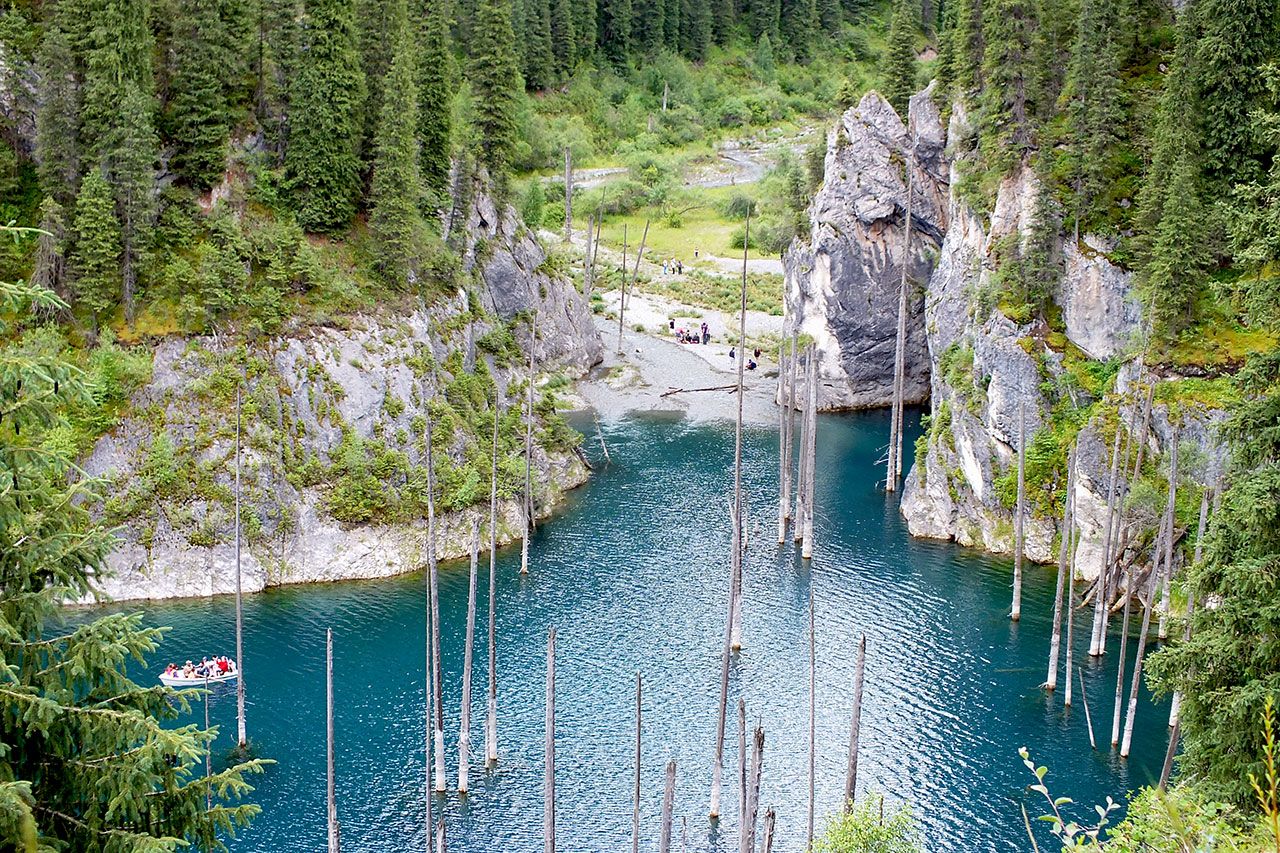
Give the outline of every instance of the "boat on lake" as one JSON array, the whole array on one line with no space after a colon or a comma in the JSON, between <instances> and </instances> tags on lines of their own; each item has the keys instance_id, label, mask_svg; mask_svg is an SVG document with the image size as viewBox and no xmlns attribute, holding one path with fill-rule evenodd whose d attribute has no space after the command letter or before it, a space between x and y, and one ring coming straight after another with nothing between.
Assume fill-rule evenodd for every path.
<instances>
[{"instance_id":1,"label":"boat on lake","mask_svg":"<svg viewBox=\"0 0 1280 853\"><path fill-rule=\"evenodd\" d=\"M195 687L237 680L239 673L238 666L234 660L227 658L216 658L198 665L187 662L186 666L180 667L170 664L163 673L159 675L159 679L165 686L178 688ZM219 666L221 662L226 662L226 667Z\"/></svg>"}]
</instances>

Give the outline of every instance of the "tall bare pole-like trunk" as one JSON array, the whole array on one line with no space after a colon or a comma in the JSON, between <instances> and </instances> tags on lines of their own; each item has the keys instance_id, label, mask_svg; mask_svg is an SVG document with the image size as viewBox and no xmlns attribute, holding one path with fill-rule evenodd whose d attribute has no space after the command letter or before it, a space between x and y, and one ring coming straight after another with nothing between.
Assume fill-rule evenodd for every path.
<instances>
[{"instance_id":1,"label":"tall bare pole-like trunk","mask_svg":"<svg viewBox=\"0 0 1280 853\"><path fill-rule=\"evenodd\" d=\"M1193 565L1199 564L1203 551L1203 539L1207 525L1210 487L1206 484L1202 491L1201 501L1193 560ZM1184 631L1184 642L1189 642L1192 634L1192 621L1195 611L1195 586L1188 584ZM1170 710L1169 727L1177 727L1182 698L1181 691L1175 691L1172 697Z\"/></svg>"},{"instance_id":2,"label":"tall bare pole-like trunk","mask_svg":"<svg viewBox=\"0 0 1280 853\"><path fill-rule=\"evenodd\" d=\"M647 242L647 236L650 226L650 220L646 219L641 241L638 250L633 266L631 278L631 283L629 288L625 286L625 268L624 271L624 292L623 297L626 301L634 291L638 281L638 274Z\"/></svg>"},{"instance_id":3,"label":"tall bare pole-like trunk","mask_svg":"<svg viewBox=\"0 0 1280 853\"><path fill-rule=\"evenodd\" d=\"M623 244L621 264L621 277L619 294L618 317L618 329L617 352L620 356L623 352L623 333L625 306L625 300L627 285L627 224L623 222Z\"/></svg>"},{"instance_id":4,"label":"tall bare pole-like trunk","mask_svg":"<svg viewBox=\"0 0 1280 853\"><path fill-rule=\"evenodd\" d=\"M1130 623L1131 605L1133 593L1133 569L1130 565L1125 582L1124 593L1125 599L1123 609L1122 625L1114 700L1113 713L1110 741L1111 747L1116 747L1120 740L1124 680L1126 665L1126 654Z\"/></svg>"},{"instance_id":5,"label":"tall bare pole-like trunk","mask_svg":"<svg viewBox=\"0 0 1280 853\"><path fill-rule=\"evenodd\" d=\"M636 680L635 709L634 777L632 828L632 853L638 853L639 849L642 746L641 736L642 732L642 674L637 671Z\"/></svg>"},{"instance_id":6,"label":"tall bare pole-like trunk","mask_svg":"<svg viewBox=\"0 0 1280 853\"><path fill-rule=\"evenodd\" d=\"M1120 458L1120 444L1123 427L1118 422L1112 450L1105 526L1102 564L1096 582L1093 619L1089 654L1094 657L1104 654L1106 637L1105 626L1105 613L1109 604L1108 583L1110 571L1112 536L1112 521L1118 489L1118 469Z\"/></svg>"},{"instance_id":7,"label":"tall bare pole-like trunk","mask_svg":"<svg viewBox=\"0 0 1280 853\"><path fill-rule=\"evenodd\" d=\"M709 814L712 819L718 819L720 814L724 748L727 708L727 699L733 627L735 617L734 612L737 602L735 587L736 574L731 567L727 612L722 652L716 740L713 761Z\"/></svg>"},{"instance_id":8,"label":"tall bare pole-like trunk","mask_svg":"<svg viewBox=\"0 0 1280 853\"><path fill-rule=\"evenodd\" d=\"M806 451L807 459L806 472L805 508L803 518L803 534L802 555L803 559L811 559L814 546L815 497L816 489L816 436L818 427L817 418L817 390L819 371L815 345L811 350L813 354L810 365L810 379L808 387L808 406L809 426Z\"/></svg>"},{"instance_id":9,"label":"tall bare pole-like trunk","mask_svg":"<svg viewBox=\"0 0 1280 853\"><path fill-rule=\"evenodd\" d=\"M813 583L811 578L809 590L809 697L808 720L808 794L806 851L812 851L815 828L815 786L816 777L815 766L816 752L815 729L816 705L816 627Z\"/></svg>"},{"instance_id":10,"label":"tall bare pole-like trunk","mask_svg":"<svg viewBox=\"0 0 1280 853\"><path fill-rule=\"evenodd\" d=\"M1085 686L1083 670L1078 669L1077 671L1080 684L1082 703L1084 707L1087 727L1091 748L1096 749L1096 743L1092 724L1090 711L1085 690Z\"/></svg>"},{"instance_id":11,"label":"tall bare pole-like trunk","mask_svg":"<svg viewBox=\"0 0 1280 853\"><path fill-rule=\"evenodd\" d=\"M672 828L676 772L676 764L675 760L669 760L666 767L662 815L662 820L659 843L659 853L670 853L671 848Z\"/></svg>"},{"instance_id":12,"label":"tall bare pole-like trunk","mask_svg":"<svg viewBox=\"0 0 1280 853\"><path fill-rule=\"evenodd\" d=\"M241 391L238 384L236 400L236 427L234 452L235 458L234 530L235 542L236 647L237 685L237 714L238 748L243 751L248 748L247 739L245 704L245 688L243 644L243 600L241 566L241 462L240 446L241 426Z\"/></svg>"},{"instance_id":13,"label":"tall bare pole-like trunk","mask_svg":"<svg viewBox=\"0 0 1280 853\"><path fill-rule=\"evenodd\" d=\"M780 519L778 535L778 545L785 544L787 523L791 520L791 498L794 468L794 411L798 357L797 352L797 336L793 332L784 380L785 395L783 423L784 446L782 464L782 476L780 502ZM783 372L780 365L780 374Z\"/></svg>"},{"instance_id":14,"label":"tall bare pole-like trunk","mask_svg":"<svg viewBox=\"0 0 1280 853\"><path fill-rule=\"evenodd\" d=\"M795 504L793 516L793 541L799 544L803 539L803 522L805 502L805 493L807 486L807 467L808 459L805 451L808 445L809 425L807 406L802 404L800 415L800 439L795 486ZM804 364L805 398L807 402L807 388L810 374L809 365L813 358L812 347L807 345L800 356Z\"/></svg>"},{"instance_id":15,"label":"tall bare pole-like trunk","mask_svg":"<svg viewBox=\"0 0 1280 853\"><path fill-rule=\"evenodd\" d=\"M747 303L747 249L744 248L740 296L739 328L736 389L736 400L733 521L734 527L732 540L733 548L731 563L734 573L733 590L737 600L732 609L734 618L731 641L732 649L737 650L742 648L742 612L744 544L745 540L742 475L744 382L744 369L746 358L745 322ZM744 247L749 245L750 217L748 212L745 223Z\"/></svg>"},{"instance_id":16,"label":"tall bare pole-like trunk","mask_svg":"<svg viewBox=\"0 0 1280 853\"><path fill-rule=\"evenodd\" d=\"M1171 590L1173 571L1173 545L1176 522L1175 516L1179 455L1179 441L1180 431L1175 427L1173 431L1170 453L1169 496L1166 510L1169 532L1165 541L1164 571L1160 578L1161 598L1157 636L1161 641L1168 638L1168 620L1171 603Z\"/></svg>"},{"instance_id":17,"label":"tall bare pole-like trunk","mask_svg":"<svg viewBox=\"0 0 1280 853\"><path fill-rule=\"evenodd\" d=\"M1054 614L1047 677L1041 688L1052 691L1056 689L1062 622L1063 595L1068 567L1072 520L1071 513L1075 482L1074 478L1075 454L1074 446L1069 454L1066 493L1064 500L1063 518L1058 570L1055 591Z\"/></svg>"},{"instance_id":18,"label":"tall bare pole-like trunk","mask_svg":"<svg viewBox=\"0 0 1280 853\"><path fill-rule=\"evenodd\" d=\"M1075 576L1075 555L1078 544L1079 534L1074 523L1075 507L1074 492L1071 497L1073 522L1072 527L1068 532L1071 540L1068 556L1068 570L1067 597L1065 611L1067 625L1066 630L1065 673L1064 705L1070 707L1073 699L1074 649Z\"/></svg>"},{"instance_id":19,"label":"tall bare pole-like trunk","mask_svg":"<svg viewBox=\"0 0 1280 853\"><path fill-rule=\"evenodd\" d=\"M1108 561L1105 565L1106 573L1106 605L1103 610L1103 623L1101 629L1101 646L1104 654L1112 609L1112 603L1117 600L1116 591L1122 579L1121 558L1124 552L1125 544L1121 535L1121 526L1124 514L1124 505L1130 484L1126 479L1129 466L1129 457L1137 430L1139 416L1136 401L1128 425L1124 432L1119 470L1120 479L1112 511L1109 517L1109 531L1110 543Z\"/></svg>"},{"instance_id":20,"label":"tall bare pole-like trunk","mask_svg":"<svg viewBox=\"0 0 1280 853\"><path fill-rule=\"evenodd\" d=\"M779 495L777 521L778 535L778 545L785 543L788 495L787 484L789 461L787 453L787 428L788 390L786 382L787 362L785 342L779 349L778 376L777 388L779 419L779 459L778 463L779 481Z\"/></svg>"},{"instance_id":21,"label":"tall bare pole-like trunk","mask_svg":"<svg viewBox=\"0 0 1280 853\"><path fill-rule=\"evenodd\" d=\"M555 652L556 628L551 628L548 635L547 656L545 713L544 819L544 853L555 853L556 844L555 833Z\"/></svg>"},{"instance_id":22,"label":"tall bare pole-like trunk","mask_svg":"<svg viewBox=\"0 0 1280 853\"><path fill-rule=\"evenodd\" d=\"M866 638L864 634L860 639L856 662L849 747L847 762L844 795L844 812L850 812L855 801L860 740L860 725L862 706L865 668Z\"/></svg>"},{"instance_id":23,"label":"tall bare pole-like trunk","mask_svg":"<svg viewBox=\"0 0 1280 853\"><path fill-rule=\"evenodd\" d=\"M1012 621L1020 621L1023 572L1023 564L1025 547L1024 526L1025 502L1025 452L1026 444L1024 403L1019 401L1019 417L1016 506L1014 524L1014 546L1015 554L1012 603L1010 617Z\"/></svg>"},{"instance_id":24,"label":"tall bare pole-like trunk","mask_svg":"<svg viewBox=\"0 0 1280 853\"><path fill-rule=\"evenodd\" d=\"M1168 523L1169 519L1167 512L1161 522L1161 527L1152 551L1152 567L1149 577L1148 587L1143 604L1143 615L1131 680L1124 729L1120 751L1121 758L1129 756L1133 727L1135 719L1146 645L1161 572L1165 537L1172 537L1172 529Z\"/></svg>"},{"instance_id":25,"label":"tall bare pole-like trunk","mask_svg":"<svg viewBox=\"0 0 1280 853\"><path fill-rule=\"evenodd\" d=\"M589 215L585 237L585 241L583 265L583 294L589 299L592 289L592 269L593 253L592 249L594 233L594 215Z\"/></svg>"},{"instance_id":26,"label":"tall bare pole-like trunk","mask_svg":"<svg viewBox=\"0 0 1280 853\"><path fill-rule=\"evenodd\" d=\"M910 266L914 168L914 143L906 164L907 178L907 197L904 242L895 345L894 380L891 413L891 431L888 455L886 491L896 492L901 473L902 457L902 431L905 385L905 354L907 310L908 303L907 294L908 272Z\"/></svg>"},{"instance_id":27,"label":"tall bare pole-like trunk","mask_svg":"<svg viewBox=\"0 0 1280 853\"><path fill-rule=\"evenodd\" d=\"M760 849L762 853L772 853L776 818L776 812L772 807L766 810L764 818L764 832Z\"/></svg>"},{"instance_id":28,"label":"tall bare pole-like trunk","mask_svg":"<svg viewBox=\"0 0 1280 853\"><path fill-rule=\"evenodd\" d=\"M750 773L743 810L739 849L741 853L754 853L756 829L758 819L759 797L762 775L765 736L762 728L757 726L754 732L750 766Z\"/></svg>"},{"instance_id":29,"label":"tall bare pole-like trunk","mask_svg":"<svg viewBox=\"0 0 1280 853\"><path fill-rule=\"evenodd\" d=\"M432 707L434 722L433 735L434 757L434 787L437 792L444 792L447 786L444 750L444 721L442 697L441 653L437 556L435 536L435 527L433 437L433 425L428 398L424 407L426 439L425 444L427 463L427 496L428 518L427 534L430 638L431 653Z\"/></svg>"},{"instance_id":30,"label":"tall bare pole-like trunk","mask_svg":"<svg viewBox=\"0 0 1280 853\"><path fill-rule=\"evenodd\" d=\"M478 571L478 559L480 540L480 527L478 516L472 522L472 542L470 556L468 603L464 655L464 660L458 753L459 767L458 792L465 795L469 789L472 677Z\"/></svg>"},{"instance_id":31,"label":"tall bare pole-like trunk","mask_svg":"<svg viewBox=\"0 0 1280 853\"><path fill-rule=\"evenodd\" d=\"M747 790L749 770L748 765L749 756L747 750L745 700L740 697L738 701L738 765L739 769L738 790L740 807L743 811L739 818L744 819L747 800ZM743 828L740 824L740 833Z\"/></svg>"},{"instance_id":32,"label":"tall bare pole-like trunk","mask_svg":"<svg viewBox=\"0 0 1280 853\"><path fill-rule=\"evenodd\" d=\"M492 767L497 761L497 690L496 667L496 559L497 537L497 477L499 420L501 415L498 392L494 391L491 484L489 532L488 660L488 681L486 731L486 765Z\"/></svg>"},{"instance_id":33,"label":"tall bare pole-like trunk","mask_svg":"<svg viewBox=\"0 0 1280 853\"><path fill-rule=\"evenodd\" d=\"M573 187L572 155L570 149L567 145L564 150L564 161L565 205L564 242L570 243L572 238L572 209Z\"/></svg>"},{"instance_id":34,"label":"tall bare pole-like trunk","mask_svg":"<svg viewBox=\"0 0 1280 853\"><path fill-rule=\"evenodd\" d=\"M1170 776L1180 734L1180 725L1176 720L1171 727L1170 737L1160 777L1158 783L1158 787L1161 792L1166 790L1168 781Z\"/></svg>"},{"instance_id":35,"label":"tall bare pole-like trunk","mask_svg":"<svg viewBox=\"0 0 1280 853\"><path fill-rule=\"evenodd\" d=\"M528 378L526 431L524 452L525 460L525 485L523 499L522 559L520 573L526 576L529 572L529 533L534 524L531 478L532 429L533 427L536 335L537 315L535 310L530 327L530 345Z\"/></svg>"},{"instance_id":36,"label":"tall bare pole-like trunk","mask_svg":"<svg viewBox=\"0 0 1280 853\"><path fill-rule=\"evenodd\" d=\"M446 831L444 819L442 818L436 823L436 853L446 853Z\"/></svg>"},{"instance_id":37,"label":"tall bare pole-like trunk","mask_svg":"<svg viewBox=\"0 0 1280 853\"><path fill-rule=\"evenodd\" d=\"M334 728L333 653L332 629L326 629L326 674L327 784L328 853L340 853L340 832L336 802L334 748L335 741Z\"/></svg>"}]
</instances>

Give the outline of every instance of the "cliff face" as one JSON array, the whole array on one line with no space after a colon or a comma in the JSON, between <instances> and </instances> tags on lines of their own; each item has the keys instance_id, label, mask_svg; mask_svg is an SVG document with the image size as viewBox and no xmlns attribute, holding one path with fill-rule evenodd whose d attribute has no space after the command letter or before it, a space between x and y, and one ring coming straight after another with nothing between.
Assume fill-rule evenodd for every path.
<instances>
[{"instance_id":1,"label":"cliff face","mask_svg":"<svg viewBox=\"0 0 1280 853\"><path fill-rule=\"evenodd\" d=\"M603 349L588 307L569 280L551 270L539 244L520 228L512 210L497 218L488 195L478 193L463 268L475 272L475 286L429 308L356 317L347 328L308 328L233 350L212 338L164 341L155 351L151 382L132 399L131 416L98 442L84 468L115 483L100 511L106 520L120 524L120 539L98 588L114 599L198 596L234 592L234 485L235 385L243 374L242 519L242 583L248 592L287 583L390 576L418 569L426 562L425 479L425 407L434 387L434 453L437 469L437 547L441 558L460 557L469 550L473 517L488 525L489 427L481 428L494 386L503 393L506 410L499 508L500 542L519 537L522 430L515 422L527 373L528 327L516 315L536 309L539 323L535 354L540 370L580 374L599 361ZM535 429L534 488L537 513L547 515L563 492L586 481L587 468L552 422L543 417Z\"/></svg>"},{"instance_id":2,"label":"cliff face","mask_svg":"<svg viewBox=\"0 0 1280 853\"><path fill-rule=\"evenodd\" d=\"M910 134L880 97L871 93L845 115L829 138L825 182L811 209L814 222L809 244L793 244L788 255L788 321L816 338L822 355L826 408L889 404L891 387L905 187L892 163L914 140L917 156L910 277L924 288L912 301L907 350L908 402L930 400L930 419L903 491L901 510L913 535L950 540L1002 554L1013 551L1013 519L1009 478L1016 462L1021 416L1028 445L1039 432L1053 430L1064 406L1086 418L1077 438L1077 524L1081 535L1075 568L1086 577L1099 572L1110 474L1110 436L1101 407L1090 407L1105 394L1124 394L1139 375L1140 365L1127 360L1140 333L1141 316L1129 273L1106 259L1112 245L1095 235L1083 235L1078 243L1059 234L1052 253L1061 275L1053 300L1062 318L1059 326L1011 320L993 297L1011 243L1026 243L1041 187L1029 168L1017 169L1003 180L984 215L950 188L959 186L965 141L974 138L964 106L953 105L945 145L928 89L911 99ZM1204 469L1220 455L1213 434L1222 412L1184 404L1179 408L1180 440L1198 445ZM1056 560L1057 520L1041 508L1027 516L1027 554L1035 561ZM1149 459L1165 452L1174 435L1170 407L1158 393L1151 420ZM1080 363L1121 363L1113 385L1106 389L1081 387Z\"/></svg>"},{"instance_id":3,"label":"cliff face","mask_svg":"<svg viewBox=\"0 0 1280 853\"><path fill-rule=\"evenodd\" d=\"M906 348L906 399L916 404L929 395L929 367L921 286L928 280L937 250L948 230L946 139L931 88L913 97L906 126L890 105L873 91L848 111L828 134L824 183L810 205L811 233L793 242L784 256L787 327L809 335L817 342L822 380L819 404L824 409L875 407L891 402L899 297L903 264L908 266L909 315ZM904 245L909 183L911 188L911 246Z\"/></svg>"}]
</instances>

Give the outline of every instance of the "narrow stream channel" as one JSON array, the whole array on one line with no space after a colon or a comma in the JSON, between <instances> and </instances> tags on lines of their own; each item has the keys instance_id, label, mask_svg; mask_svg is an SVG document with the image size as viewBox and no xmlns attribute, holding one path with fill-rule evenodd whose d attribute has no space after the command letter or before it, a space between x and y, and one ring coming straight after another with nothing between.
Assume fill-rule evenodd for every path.
<instances>
[{"instance_id":1,"label":"narrow stream channel","mask_svg":"<svg viewBox=\"0 0 1280 853\"><path fill-rule=\"evenodd\" d=\"M777 808L777 851L803 850L806 806L807 595L813 585L818 613L818 819L840 807L857 636L867 634L868 654L859 791L911 803L931 851L1027 850L1019 803L1041 813L1016 750L1025 745L1048 768L1052 794L1075 798L1079 817L1090 818L1093 804L1153 780L1167 744L1167 702L1154 707L1145 693L1128 762L1107 751L1117 648L1100 663L1086 658L1087 627L1076 635L1100 751L1090 750L1080 698L1069 712L1042 691L1051 617L1052 571L1038 566L1029 570L1020 625L1007 620L1011 561L909 537L893 501L876 488L876 462L888 431L887 411L820 418L816 551L811 567L776 545L777 431L750 429L746 440L751 540L745 582L744 651L731 670L731 709L739 696L766 731L762 805ZM532 853L542 849L543 676L547 629L558 628L558 843L564 852L628 850L631 826L633 691L637 669L645 676L642 850L657 850L665 759L677 760L675 850L686 825L690 852L736 850L736 723L731 719L720 835L706 818L727 588L728 494L732 487L732 428L655 417L630 419L604 428L613 462L573 495L562 514L540 527L532 547L532 575L520 579L518 547L500 553L497 610L500 762L495 773L473 770L471 795L436 798L434 811L445 814L450 852ZM334 630L338 793L344 851L424 850L424 582L421 574L391 580L287 588L247 598L245 646L249 732L259 754L280 762L255 781L263 814L229 846L234 851L316 851L325 845L324 629ZM233 600L147 605L147 622L174 627L151 668L234 648ZM466 565L442 566L443 647L450 782L454 786L467 589ZM473 752L483 757L487 559L482 558L476 657ZM231 748L235 730L234 689L213 696L212 718L221 728L217 755Z\"/></svg>"}]
</instances>

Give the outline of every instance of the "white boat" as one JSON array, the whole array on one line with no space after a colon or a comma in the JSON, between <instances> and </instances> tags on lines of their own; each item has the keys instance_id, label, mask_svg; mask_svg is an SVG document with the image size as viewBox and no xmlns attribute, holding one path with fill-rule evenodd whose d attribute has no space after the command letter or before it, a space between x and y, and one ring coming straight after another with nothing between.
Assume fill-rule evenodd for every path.
<instances>
[{"instance_id":1,"label":"white boat","mask_svg":"<svg viewBox=\"0 0 1280 853\"><path fill-rule=\"evenodd\" d=\"M197 688L218 683L234 681L238 678L238 667L233 663L228 671L215 676L194 675L190 676L185 675L180 669L171 674L162 673L158 679L166 686L176 688Z\"/></svg>"}]
</instances>

